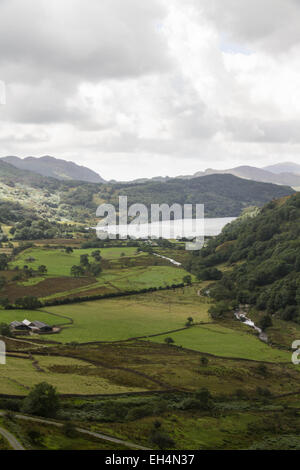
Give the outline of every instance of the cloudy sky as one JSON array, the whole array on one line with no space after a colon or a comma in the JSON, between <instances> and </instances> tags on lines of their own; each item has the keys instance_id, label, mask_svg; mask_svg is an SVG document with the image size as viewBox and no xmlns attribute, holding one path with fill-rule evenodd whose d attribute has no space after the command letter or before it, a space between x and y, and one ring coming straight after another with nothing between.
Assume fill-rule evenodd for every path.
<instances>
[{"instance_id":1,"label":"cloudy sky","mask_svg":"<svg viewBox=\"0 0 300 470\"><path fill-rule=\"evenodd\" d=\"M221 169L243 164L262 166L283 161L300 161L300 0L4 0L0 0L0 79L6 84L6 105L0 106L0 155L39 156L47 154L84 164L99 172L106 179L131 179L145 176L190 174L211 167Z\"/></svg>"}]
</instances>

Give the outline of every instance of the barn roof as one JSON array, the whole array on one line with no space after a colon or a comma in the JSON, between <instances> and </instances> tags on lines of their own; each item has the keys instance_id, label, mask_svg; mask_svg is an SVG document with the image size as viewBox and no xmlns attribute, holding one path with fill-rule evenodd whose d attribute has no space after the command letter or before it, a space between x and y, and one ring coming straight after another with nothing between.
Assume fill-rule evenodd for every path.
<instances>
[{"instance_id":1,"label":"barn roof","mask_svg":"<svg viewBox=\"0 0 300 470\"><path fill-rule=\"evenodd\" d=\"M22 322L16 321L12 321L14 322L10 323L10 326L13 327L24 326Z\"/></svg>"},{"instance_id":2,"label":"barn roof","mask_svg":"<svg viewBox=\"0 0 300 470\"><path fill-rule=\"evenodd\" d=\"M38 321L34 321L30 323L32 324L31 325L36 327L40 329L45 327L49 327L50 329L50 326L42 322Z\"/></svg>"}]
</instances>

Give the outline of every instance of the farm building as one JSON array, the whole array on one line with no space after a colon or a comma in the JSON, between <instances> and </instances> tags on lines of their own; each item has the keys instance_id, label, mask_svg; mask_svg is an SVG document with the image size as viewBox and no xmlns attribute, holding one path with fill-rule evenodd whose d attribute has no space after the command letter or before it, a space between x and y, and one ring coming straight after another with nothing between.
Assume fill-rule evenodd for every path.
<instances>
[{"instance_id":1,"label":"farm building","mask_svg":"<svg viewBox=\"0 0 300 470\"><path fill-rule=\"evenodd\" d=\"M50 332L54 329L52 327L42 322L38 321L33 321L29 326L30 329L34 332Z\"/></svg>"},{"instance_id":2,"label":"farm building","mask_svg":"<svg viewBox=\"0 0 300 470\"><path fill-rule=\"evenodd\" d=\"M10 328L14 330L23 332L25 331L29 331L29 327L25 324L22 322L17 321L13 321L10 325Z\"/></svg>"},{"instance_id":3,"label":"farm building","mask_svg":"<svg viewBox=\"0 0 300 470\"><path fill-rule=\"evenodd\" d=\"M30 332L39 334L41 333L45 333L52 332L53 328L50 326L42 322L38 321L34 321L32 322L26 319L22 322L15 321L10 324L11 329L16 332Z\"/></svg>"}]
</instances>

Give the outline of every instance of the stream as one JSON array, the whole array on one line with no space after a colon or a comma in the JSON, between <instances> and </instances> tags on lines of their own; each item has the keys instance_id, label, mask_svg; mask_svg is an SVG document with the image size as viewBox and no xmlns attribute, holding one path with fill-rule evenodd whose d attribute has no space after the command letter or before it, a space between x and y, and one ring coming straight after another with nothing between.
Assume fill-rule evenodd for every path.
<instances>
[{"instance_id":1,"label":"stream","mask_svg":"<svg viewBox=\"0 0 300 470\"><path fill-rule=\"evenodd\" d=\"M268 337L266 333L262 331L262 329L257 326L252 320L247 317L245 313L240 310L236 310L234 314L237 319L246 325L249 326L254 329L258 332L258 337L262 342L267 343L268 343ZM156 256L167 260L173 264L177 266L181 266L181 263L178 262L173 259L167 257L156 253L152 253Z\"/></svg>"},{"instance_id":2,"label":"stream","mask_svg":"<svg viewBox=\"0 0 300 470\"><path fill-rule=\"evenodd\" d=\"M246 325L249 326L254 329L258 332L258 336L261 341L265 343L268 343L268 337L266 333L262 331L262 329L257 326L252 320L247 317L245 313L240 310L234 312L234 314L237 319ZM177 266L181 266L181 263L178 262L173 259L167 257L156 253L152 253L156 256L167 260L173 264Z\"/></svg>"},{"instance_id":3,"label":"stream","mask_svg":"<svg viewBox=\"0 0 300 470\"><path fill-rule=\"evenodd\" d=\"M268 338L267 334L262 331L262 329L255 325L255 324L252 320L247 317L245 313L244 313L239 310L240 311L235 311L235 313L234 314L237 319L246 325L247 325L255 329L259 334L258 336L260 340L266 343L268 343Z\"/></svg>"},{"instance_id":4,"label":"stream","mask_svg":"<svg viewBox=\"0 0 300 470\"><path fill-rule=\"evenodd\" d=\"M181 263L178 262L172 259L162 255L156 254L158 253L153 253L154 255L163 259L165 259L172 263L173 264L177 266L181 266Z\"/></svg>"}]
</instances>

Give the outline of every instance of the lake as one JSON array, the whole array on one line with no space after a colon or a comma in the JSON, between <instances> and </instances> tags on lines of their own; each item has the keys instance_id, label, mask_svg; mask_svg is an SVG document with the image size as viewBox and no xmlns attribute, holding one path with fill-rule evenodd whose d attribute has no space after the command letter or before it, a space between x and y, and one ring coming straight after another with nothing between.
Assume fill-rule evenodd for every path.
<instances>
[{"instance_id":1,"label":"lake","mask_svg":"<svg viewBox=\"0 0 300 470\"><path fill-rule=\"evenodd\" d=\"M210 236L215 236L219 235L224 227L236 219L237 218L227 217L225 218L186 219L182 219L171 221L165 221L152 223L142 224L114 225L109 225L101 227L101 231L105 233L115 234L119 234L124 237L128 236L134 238L161 237L169 239L178 238L182 238ZM100 228L93 227L99 233Z\"/></svg>"}]
</instances>

